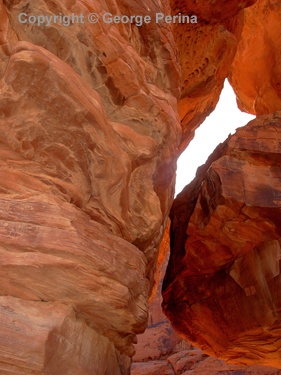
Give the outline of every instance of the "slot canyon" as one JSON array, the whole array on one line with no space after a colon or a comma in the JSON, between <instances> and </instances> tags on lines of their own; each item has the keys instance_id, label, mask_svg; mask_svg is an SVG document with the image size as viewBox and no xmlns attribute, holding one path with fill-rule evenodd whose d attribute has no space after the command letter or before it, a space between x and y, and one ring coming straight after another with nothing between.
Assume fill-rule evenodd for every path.
<instances>
[{"instance_id":1,"label":"slot canyon","mask_svg":"<svg viewBox=\"0 0 281 375\"><path fill-rule=\"evenodd\" d=\"M0 357L0 375L281 375L281 86L281 0L44 0L0 0ZM193 138L195 131L216 107L226 78L234 89L239 110L252 114L255 118L221 143L198 170L195 179L174 199L177 160ZM179 22L178 14L196 16L197 23ZM105 21L104 14L116 15L115 22ZM136 16L148 20L138 26Z\"/></svg>"}]
</instances>

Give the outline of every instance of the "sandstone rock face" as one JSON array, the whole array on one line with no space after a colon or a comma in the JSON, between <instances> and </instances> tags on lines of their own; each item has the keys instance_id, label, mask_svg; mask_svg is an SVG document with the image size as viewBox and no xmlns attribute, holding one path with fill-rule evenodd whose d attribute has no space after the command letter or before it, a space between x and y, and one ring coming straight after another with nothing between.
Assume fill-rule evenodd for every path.
<instances>
[{"instance_id":1,"label":"sandstone rock face","mask_svg":"<svg viewBox=\"0 0 281 375\"><path fill-rule=\"evenodd\" d=\"M173 198L177 156L192 137L194 130L215 106L224 80L228 75L243 25L243 9L253 4L254 0L223 2L224 13L219 2L203 1L199 7L195 1L189 5L177 2L147 0L141 3L130 0L104 1L80 0L0 0L0 295L0 363L1 375L26 374L124 375L128 374L137 334L143 332L148 320L148 300L153 288L159 244L162 238ZM174 25L154 22L138 27L134 24L76 23L66 26L59 22L39 26L33 23L20 23L19 14L30 16L84 15L85 19L93 12L101 19L104 13L153 16L158 12L168 14L180 11L197 13L201 23L197 25ZM264 218L264 248L257 247L255 258L266 276L275 280L278 268L275 260L279 251L274 229ZM231 279L253 295L252 283L249 290L240 272L249 262L246 248L240 253L246 257L232 265ZM230 257L221 250L222 262ZM269 327L274 318L268 314ZM266 252L272 254L262 262Z\"/></svg>"},{"instance_id":2,"label":"sandstone rock face","mask_svg":"<svg viewBox=\"0 0 281 375\"><path fill-rule=\"evenodd\" d=\"M75 24L66 27L58 23L47 27L19 23L18 16L21 12L35 16L43 14L47 16L96 13L100 15L107 11L117 14L143 12L168 12L168 3L157 5L147 0L145 8L133 2L51 1L4 1L0 3L1 16L0 43L0 250L0 292L2 296L0 312L0 374L27 374L128 375L137 334L144 331L148 317L148 300L152 287L159 243L162 237L173 196L177 149L181 133L177 107L180 90L180 69L175 52L176 48L170 26L152 24L139 30L135 25Z\"/></svg>"},{"instance_id":3,"label":"sandstone rock face","mask_svg":"<svg viewBox=\"0 0 281 375\"><path fill-rule=\"evenodd\" d=\"M174 178L176 150L180 134L180 129L176 107L176 98L179 94L179 66L174 55L175 47L170 27L155 28L153 23L145 30L134 27L130 31L121 24L111 26L102 22L96 24L77 24L67 27L58 24L47 27L18 23L18 16L23 10L33 15L76 14L88 15L90 11L102 14L109 11L123 13L125 5L132 12L142 11L134 4L115 4L104 5L94 2L86 5L79 2L52 2L41 1L5 2L11 25L20 40L26 41L15 45L7 63L4 80L7 90L15 80L17 86L9 94L11 98L21 94L21 101L27 101L27 94L33 102L26 110L31 117L31 107L38 118L45 117L41 125L48 134L48 139L55 151L53 158L59 153L72 164L72 169L76 172L69 184L76 188L83 197L83 206L93 219L104 224L114 233L135 244L153 258L163 232L162 219L168 213L173 193L171 182ZM55 163L47 153L46 144L43 157L41 148L26 144L23 156L44 159L45 164ZM152 37L154 41L152 54L159 56L156 61L143 49ZM60 165L59 173L70 179L68 166ZM100 126L93 126L92 133L88 138L88 123L93 124L93 118ZM148 2L151 12L165 11L165 3L160 10ZM54 140L62 139L65 147L54 144ZM90 163L95 172L88 173L86 166ZM168 76L159 74L167 69L172 73ZM139 203L139 195L144 195L143 203ZM45 126L47 114L51 125ZM71 155L66 151L69 146L73 149ZM23 113L22 108L18 108L26 120L28 116ZM33 142L30 135L24 142ZM81 123L86 135L81 134ZM72 142L75 137L82 141ZM146 181L144 186L140 181Z\"/></svg>"},{"instance_id":4,"label":"sandstone rock face","mask_svg":"<svg viewBox=\"0 0 281 375\"><path fill-rule=\"evenodd\" d=\"M161 307L162 298L161 296L162 284L169 258L169 250L166 231L160 247L158 262L161 266L160 271L158 287L155 295L149 306L149 315L148 326L144 333L137 336L136 353L133 358L131 375L149 375L153 374L160 375L166 374L170 375L197 374L203 375L238 374L242 375L246 374L261 375L280 375L281 371L271 367L259 366L240 366L228 364L217 359L209 357L199 349L195 348L188 342L179 337L163 313ZM164 259L162 257L166 254Z\"/></svg>"},{"instance_id":5,"label":"sandstone rock face","mask_svg":"<svg viewBox=\"0 0 281 375\"><path fill-rule=\"evenodd\" d=\"M235 134L216 150L205 166L198 171L196 179L184 189L175 201L171 215L171 259L164 282L163 301L164 310L178 332L207 353L233 363L270 365L281 369L281 348L280 281L281 195L280 191L281 171L281 112L274 114L260 117L241 128Z\"/></svg>"},{"instance_id":6,"label":"sandstone rock face","mask_svg":"<svg viewBox=\"0 0 281 375\"><path fill-rule=\"evenodd\" d=\"M244 26L238 46L236 55L232 65L230 79L237 96L239 108L247 112L258 115L271 113L281 108L281 73L280 69L281 61L281 38L279 30L281 13L279 1L259 0L251 7L244 10Z\"/></svg>"},{"instance_id":7,"label":"sandstone rock face","mask_svg":"<svg viewBox=\"0 0 281 375\"><path fill-rule=\"evenodd\" d=\"M240 39L240 35L244 22L243 9L250 6L255 3L255 0L243 1L212 1L208 0L196 1L189 1L173 0L171 4L174 13L191 14L196 14L198 18L198 24L189 24L184 26L181 24L176 24L174 28L174 33L179 52L179 59L182 70L181 98L178 105L179 115L180 115L183 132L180 151L183 151L193 137L196 129L214 109L218 101L220 93L222 89L225 78L229 75L230 67L236 52L237 44Z\"/></svg>"},{"instance_id":8,"label":"sandstone rock face","mask_svg":"<svg viewBox=\"0 0 281 375\"><path fill-rule=\"evenodd\" d=\"M10 297L0 296L0 324L1 332L0 353L1 357L0 370L2 375L11 374L62 374L69 375L77 373L86 374L95 374L99 375L108 374L121 375L129 371L130 363L128 357L122 356L116 349L111 341L99 334L82 320L78 319L73 309L65 304L56 302L45 302L42 309L42 302L32 301Z\"/></svg>"}]
</instances>

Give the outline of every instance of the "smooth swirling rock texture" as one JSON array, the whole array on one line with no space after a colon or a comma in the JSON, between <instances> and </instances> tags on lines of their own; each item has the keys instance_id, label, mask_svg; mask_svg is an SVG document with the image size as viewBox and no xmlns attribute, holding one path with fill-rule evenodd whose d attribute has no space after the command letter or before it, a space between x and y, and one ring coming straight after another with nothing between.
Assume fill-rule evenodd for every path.
<instances>
[{"instance_id":1,"label":"smooth swirling rock texture","mask_svg":"<svg viewBox=\"0 0 281 375\"><path fill-rule=\"evenodd\" d=\"M148 7L152 12L165 11L165 4L159 9L148 2L144 10L136 4L116 3L101 4L97 2L53 2L41 1L5 2L11 25L18 38L32 44L18 44L12 52L13 59L9 62L8 69L13 70L18 67L21 77L16 77L23 93L28 80L30 85L28 89L34 101L45 100L55 109L46 107L44 117L57 115L58 134L50 127L50 142L64 158L77 163L80 157L80 164L86 165L83 159L90 156L95 175L91 170L77 173L83 167L75 168L75 183L71 179L70 184L78 187L79 194L83 196L83 205L93 219L106 225L111 231L151 253L151 258L156 255L155 245L161 236L162 219L168 212L173 194L173 187L170 182L174 179L176 148L180 134L180 129L176 107L176 99L179 94L179 66L174 55L175 46L170 28L156 27L153 23L145 29L139 29L135 26L128 30L123 24L109 25L102 22L95 24L75 24L68 28L58 24L47 27L39 27L18 23L18 14L24 11L31 15L78 14L93 12L101 15L107 11L122 14L125 6L126 11L145 13ZM86 140L89 130L84 130L86 135L82 137L78 132L74 133L66 120L73 121L80 130L80 124L87 127L87 121L77 106L81 99L86 111L91 105L95 106L100 118L100 127L93 126L95 147L90 148ZM73 148L71 155L62 146L54 144L54 139L58 140L61 136L60 132L68 134L62 138ZM26 61L17 53L19 49L26 50ZM149 38L153 39L153 47L150 51L143 50L149 46ZM37 147L33 159L44 151ZM30 144L30 150L25 150L25 154L32 153L34 147ZM73 91L72 99L68 103L69 90ZM143 203L139 203L139 195L143 195ZM73 138L76 138L77 147L73 147ZM160 73L168 70L172 73L169 75ZM40 56L45 55L45 66ZM22 65L28 66L25 74ZM42 48L34 50L33 44ZM49 162L44 155L45 164ZM85 155L84 146L88 150ZM41 112L45 106L41 105ZM141 181L146 181L143 186Z\"/></svg>"},{"instance_id":2,"label":"smooth swirling rock texture","mask_svg":"<svg viewBox=\"0 0 281 375\"><path fill-rule=\"evenodd\" d=\"M148 298L152 288L159 242L162 236L173 197L177 149L181 133L177 106L180 90L180 68L175 55L176 46L170 26L152 24L140 29L134 25L76 24L65 27L58 23L47 27L19 23L18 16L22 11L29 15L85 14L110 12L120 14L125 13L168 12L168 3L157 5L149 1L143 6L133 2L53 1L1 1L0 98L0 292L1 296L0 317L0 374L128 375L137 334L144 331L148 317Z\"/></svg>"},{"instance_id":3,"label":"smooth swirling rock texture","mask_svg":"<svg viewBox=\"0 0 281 375\"><path fill-rule=\"evenodd\" d=\"M0 372L4 375L18 374L51 375L128 375L137 334L144 331L148 320L148 301L153 289L159 245L165 230L173 197L177 157L192 137L195 129L215 107L224 79L228 76L245 22L244 9L254 4L255 0L226 2L202 1L199 7L196 1L186 2L113 0L0 0L0 295ZM139 27L135 24L75 23L65 26L59 22L39 26L18 21L20 12L30 16L85 15L95 13L101 18L104 13L154 16L158 12L168 14L180 12L197 12L199 25L174 25L163 22L152 22ZM237 280L241 263L232 272Z\"/></svg>"},{"instance_id":4,"label":"smooth swirling rock texture","mask_svg":"<svg viewBox=\"0 0 281 375\"><path fill-rule=\"evenodd\" d=\"M171 213L171 258L164 283L163 300L164 310L176 329L189 340L209 354L233 363L270 365L281 369L281 318L280 291L281 275L280 271L281 207L281 113L277 112L271 115L262 116L240 129L214 152L205 166L198 170L195 180L176 198Z\"/></svg>"}]
</instances>

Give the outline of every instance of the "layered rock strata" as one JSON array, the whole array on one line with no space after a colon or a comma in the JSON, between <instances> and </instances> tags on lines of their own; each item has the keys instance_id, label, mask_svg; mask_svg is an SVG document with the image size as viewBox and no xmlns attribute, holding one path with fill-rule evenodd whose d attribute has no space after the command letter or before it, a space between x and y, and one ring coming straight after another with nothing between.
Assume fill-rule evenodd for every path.
<instances>
[{"instance_id":1,"label":"layered rock strata","mask_svg":"<svg viewBox=\"0 0 281 375\"><path fill-rule=\"evenodd\" d=\"M120 1L0 0L0 250L2 255L0 264L1 292L0 369L3 374L36 374L115 375L128 374L137 334L144 330L148 319L148 299L153 287L158 249L166 224L174 193L176 158L191 138L194 130L214 107L234 56L243 22L243 8L253 4L254 0L230 2L224 15L216 5L209 15L211 1L203 1L201 10L197 7L188 9L184 3ZM157 12L168 14L179 10L197 12L200 24L193 26L150 22L141 28L134 24L74 23L68 27L57 21L48 26L20 22L19 15L33 16L84 15L86 19L93 12L101 19L104 13L154 16Z\"/></svg>"},{"instance_id":2,"label":"layered rock strata","mask_svg":"<svg viewBox=\"0 0 281 375\"><path fill-rule=\"evenodd\" d=\"M76 23L66 27L58 22L49 26L19 23L18 14L53 16L59 14L67 15L111 12L119 14L126 13L167 12L168 3L157 5L148 1L144 7L136 3L112 2L38 1L1 1L0 128L0 292L1 296L0 319L0 374L76 374L115 375L128 374L137 334L144 331L148 317L148 299L153 285L158 246L162 236L173 197L176 155L181 132L177 109L180 87L180 68L175 55L176 48L170 26L152 24L140 29L134 25L82 24Z\"/></svg>"},{"instance_id":3,"label":"layered rock strata","mask_svg":"<svg viewBox=\"0 0 281 375\"><path fill-rule=\"evenodd\" d=\"M281 113L277 112L271 115L262 116L252 121L245 127L240 129L216 150L204 167L198 170L196 178L175 200L171 213L171 257L163 288L163 307L166 314L178 332L207 353L216 357L233 363L270 365L281 369L281 329L280 282L281 196L280 190L281 172Z\"/></svg>"}]
</instances>

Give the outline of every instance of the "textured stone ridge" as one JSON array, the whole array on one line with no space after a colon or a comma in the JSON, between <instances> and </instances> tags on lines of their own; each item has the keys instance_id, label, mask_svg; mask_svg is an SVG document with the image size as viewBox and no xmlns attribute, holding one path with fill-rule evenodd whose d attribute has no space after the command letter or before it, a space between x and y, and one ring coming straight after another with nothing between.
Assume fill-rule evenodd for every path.
<instances>
[{"instance_id":1,"label":"textured stone ridge","mask_svg":"<svg viewBox=\"0 0 281 375\"><path fill-rule=\"evenodd\" d=\"M203 169L199 170L196 179L176 198L171 214L171 261L164 281L163 304L165 312L178 332L207 353L233 363L270 365L281 369L281 327L280 282L281 196L280 188L281 174L281 112L260 117L241 128L229 139L217 149Z\"/></svg>"}]
</instances>

